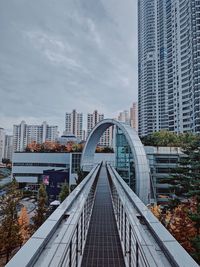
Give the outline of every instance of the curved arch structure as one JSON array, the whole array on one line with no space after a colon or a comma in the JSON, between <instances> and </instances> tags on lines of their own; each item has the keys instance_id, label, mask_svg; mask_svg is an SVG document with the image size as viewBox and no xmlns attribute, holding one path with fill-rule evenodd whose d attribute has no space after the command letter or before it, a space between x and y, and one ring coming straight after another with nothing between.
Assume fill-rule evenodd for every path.
<instances>
[{"instance_id":1,"label":"curved arch structure","mask_svg":"<svg viewBox=\"0 0 200 267\"><path fill-rule=\"evenodd\" d=\"M95 150L100 138L105 131L111 126L115 126L119 127L125 136L130 147L135 165L136 187L136 193L141 200L146 204L148 203L150 190L150 174L148 161L146 155L143 144L142 144L136 131L128 125L124 123L117 121L113 119L106 119L101 121L93 128L88 137L83 151L81 161L81 165L84 171L89 171L92 169L94 162L94 158Z\"/></svg>"}]
</instances>

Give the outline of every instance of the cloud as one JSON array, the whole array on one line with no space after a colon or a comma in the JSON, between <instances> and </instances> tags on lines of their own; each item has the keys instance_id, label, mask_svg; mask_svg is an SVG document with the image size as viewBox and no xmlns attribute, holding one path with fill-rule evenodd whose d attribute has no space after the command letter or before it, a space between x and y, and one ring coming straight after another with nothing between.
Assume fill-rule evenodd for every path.
<instances>
[{"instance_id":1,"label":"cloud","mask_svg":"<svg viewBox=\"0 0 200 267\"><path fill-rule=\"evenodd\" d=\"M58 125L61 133L64 128L64 117L66 111L70 111L74 108L84 113L91 112L97 108L108 117L123 109L128 109L132 102L137 100L137 46L136 1L127 0L125 5L121 1L111 0L67 0L51 0L30 1L22 0L2 0L0 4L0 97L0 126L10 130L14 122L18 123L22 118L28 122L46 120Z\"/></svg>"},{"instance_id":2,"label":"cloud","mask_svg":"<svg viewBox=\"0 0 200 267\"><path fill-rule=\"evenodd\" d=\"M103 42L102 38L101 38L99 33L96 28L96 26L93 21L89 18L88 17L87 22L88 26L92 36L91 36L94 41L97 45L99 49L103 48Z\"/></svg>"}]
</instances>

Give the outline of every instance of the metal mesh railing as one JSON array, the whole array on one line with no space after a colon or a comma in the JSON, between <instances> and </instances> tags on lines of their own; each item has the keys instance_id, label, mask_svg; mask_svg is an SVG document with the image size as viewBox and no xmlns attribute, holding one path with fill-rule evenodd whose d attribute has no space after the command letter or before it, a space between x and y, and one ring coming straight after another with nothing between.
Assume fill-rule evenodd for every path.
<instances>
[{"instance_id":1,"label":"metal mesh railing","mask_svg":"<svg viewBox=\"0 0 200 267\"><path fill-rule=\"evenodd\" d=\"M92 213L92 209L94 201L95 189L95 184L93 184L84 205L83 206L82 210L79 215L73 222L73 229L69 229L70 233L69 244L70 245L66 246L65 251L62 256L62 258L60 261L59 266L70 266L68 267L78 266L82 258L83 252L83 250L85 243L89 226L90 218Z\"/></svg>"},{"instance_id":2,"label":"metal mesh railing","mask_svg":"<svg viewBox=\"0 0 200 267\"><path fill-rule=\"evenodd\" d=\"M108 165L107 168L110 184L113 205L123 253L126 266L133 267L176 267L184 267L188 266L197 267L198 265L183 248L149 210L144 204L128 186L116 171L115 169Z\"/></svg>"},{"instance_id":3,"label":"metal mesh railing","mask_svg":"<svg viewBox=\"0 0 200 267\"><path fill-rule=\"evenodd\" d=\"M149 262L146 257L140 242L138 239L138 235L135 230L134 226L134 222L132 222L131 218L125 204L121 199L121 197L114 184L111 181L111 191L116 220L117 222L118 230L124 254L126 261L126 265L132 267L139 267L137 266L146 267L150 267L157 266L152 260Z\"/></svg>"},{"instance_id":4,"label":"metal mesh railing","mask_svg":"<svg viewBox=\"0 0 200 267\"><path fill-rule=\"evenodd\" d=\"M93 169L87 176L52 214L12 259L7 265L7 267L25 266L29 267L34 266L44 266L42 267L51 266L62 266L75 267L80 265L86 240L88 230L94 202L96 184L101 166L100 164L93 168Z\"/></svg>"}]
</instances>

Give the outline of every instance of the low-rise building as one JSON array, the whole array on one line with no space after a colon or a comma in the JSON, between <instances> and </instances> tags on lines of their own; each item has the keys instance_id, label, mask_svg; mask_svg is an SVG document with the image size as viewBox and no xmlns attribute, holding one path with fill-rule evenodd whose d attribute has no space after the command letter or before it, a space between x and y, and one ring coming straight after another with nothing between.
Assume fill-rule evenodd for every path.
<instances>
[{"instance_id":1,"label":"low-rise building","mask_svg":"<svg viewBox=\"0 0 200 267\"><path fill-rule=\"evenodd\" d=\"M55 200L57 200L59 199L59 195L61 191L63 184L66 183L69 185L69 170L47 170L43 171L43 177L42 175L43 181L43 182L46 186L47 196L48 194L48 199L49 203Z\"/></svg>"},{"instance_id":2,"label":"low-rise building","mask_svg":"<svg viewBox=\"0 0 200 267\"><path fill-rule=\"evenodd\" d=\"M43 179L43 172L49 170L53 170L58 171L63 169L68 170L70 174L69 177L69 185L76 184L75 178L77 178L77 172L79 168L80 170L81 153L51 153L19 152L15 152L13 155L12 170L12 174L16 179L20 183L40 183ZM108 162L114 166L115 162L115 153L95 153L95 163L99 163L103 161Z\"/></svg>"},{"instance_id":3,"label":"low-rise building","mask_svg":"<svg viewBox=\"0 0 200 267\"><path fill-rule=\"evenodd\" d=\"M167 201L169 196L172 194L171 190L169 189L170 185L166 182L166 178L172 177L173 179L174 170L178 165L181 156L183 156L183 153L180 148L176 147L161 147L145 146L145 149L149 163L150 170L151 176L151 181L153 186L152 188L156 197L156 199L159 203Z\"/></svg>"},{"instance_id":4,"label":"low-rise building","mask_svg":"<svg viewBox=\"0 0 200 267\"><path fill-rule=\"evenodd\" d=\"M38 153L18 152L13 154L13 168L12 170L13 174L19 183L40 183L43 179L43 171L52 170L56 171L65 170L69 172L69 186L76 184L77 172L80 169L81 153ZM151 179L152 194L158 202L165 202L171 193L169 189L169 184L163 181L166 178L173 175L173 169L177 167L181 155L183 155L180 148L172 147L161 147L145 146L145 149L149 164ZM116 167L122 178L128 183L130 187L134 186L134 161L127 146L126 148L117 147L116 153L95 153L94 162L96 164L101 162L108 163ZM122 142L124 147L123 139L118 143Z\"/></svg>"}]
</instances>

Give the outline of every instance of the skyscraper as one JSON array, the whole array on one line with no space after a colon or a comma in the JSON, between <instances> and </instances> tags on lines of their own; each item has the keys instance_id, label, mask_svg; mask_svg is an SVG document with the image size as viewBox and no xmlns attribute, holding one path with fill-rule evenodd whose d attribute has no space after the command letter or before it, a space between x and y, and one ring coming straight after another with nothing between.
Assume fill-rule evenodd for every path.
<instances>
[{"instance_id":1,"label":"skyscraper","mask_svg":"<svg viewBox=\"0 0 200 267\"><path fill-rule=\"evenodd\" d=\"M167 11L167 30L170 34L167 39L168 41L167 45L168 63L168 97L169 119L169 131L184 132L189 131L196 132L200 132L200 103L199 99L200 95L200 1L192 0L177 0L168 2L166 7Z\"/></svg>"},{"instance_id":2,"label":"skyscraper","mask_svg":"<svg viewBox=\"0 0 200 267\"><path fill-rule=\"evenodd\" d=\"M3 157L4 159L4 153L5 139L5 130L2 128L0 128L0 162L1 164Z\"/></svg>"},{"instance_id":3,"label":"skyscraper","mask_svg":"<svg viewBox=\"0 0 200 267\"><path fill-rule=\"evenodd\" d=\"M77 113L75 109L70 113L66 113L65 122L65 130L67 134L72 134L74 135L81 140L83 140L83 113Z\"/></svg>"},{"instance_id":4,"label":"skyscraper","mask_svg":"<svg viewBox=\"0 0 200 267\"><path fill-rule=\"evenodd\" d=\"M93 127L99 122L104 119L104 114L99 114L97 110L96 110L92 113L88 113L87 118L87 136L89 135ZM103 146L112 147L112 127L109 127L104 133L100 139L99 144L99 145Z\"/></svg>"},{"instance_id":5,"label":"skyscraper","mask_svg":"<svg viewBox=\"0 0 200 267\"><path fill-rule=\"evenodd\" d=\"M160 1L154 0L138 0L138 84L139 88L138 97L139 123L139 135L143 136L159 130L168 128L167 119L167 87L166 76L167 74L165 70L166 66L166 41L163 35L165 32L165 26L164 21L166 18L162 5L165 5L165 0Z\"/></svg>"},{"instance_id":6,"label":"skyscraper","mask_svg":"<svg viewBox=\"0 0 200 267\"><path fill-rule=\"evenodd\" d=\"M13 136L11 135L5 135L5 139L4 152L4 158L7 159L11 160L12 162L13 147Z\"/></svg>"},{"instance_id":7,"label":"skyscraper","mask_svg":"<svg viewBox=\"0 0 200 267\"><path fill-rule=\"evenodd\" d=\"M56 140L58 133L58 127L56 126L50 126L45 122L44 121L42 125L27 125L24 120L18 125L14 125L13 128L13 151L24 151L27 145L34 141L37 143L42 143L46 141L52 141L52 142Z\"/></svg>"},{"instance_id":8,"label":"skyscraper","mask_svg":"<svg viewBox=\"0 0 200 267\"><path fill-rule=\"evenodd\" d=\"M200 104L199 100L200 90L200 65L199 61L200 49L200 12L200 2L195 0L139 0L138 3L138 67L139 89L138 99L139 109L139 135L143 136L162 129L166 129L176 132L188 132L186 131L200 132Z\"/></svg>"},{"instance_id":9,"label":"skyscraper","mask_svg":"<svg viewBox=\"0 0 200 267\"><path fill-rule=\"evenodd\" d=\"M122 122L124 122L128 124L130 124L130 116L128 111L127 110L123 110L125 111L120 112L118 116L118 120Z\"/></svg>"},{"instance_id":10,"label":"skyscraper","mask_svg":"<svg viewBox=\"0 0 200 267\"><path fill-rule=\"evenodd\" d=\"M130 109L130 123L131 127L135 129L137 132L138 128L138 109L137 104L135 101Z\"/></svg>"}]
</instances>

